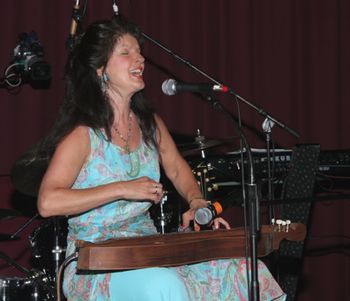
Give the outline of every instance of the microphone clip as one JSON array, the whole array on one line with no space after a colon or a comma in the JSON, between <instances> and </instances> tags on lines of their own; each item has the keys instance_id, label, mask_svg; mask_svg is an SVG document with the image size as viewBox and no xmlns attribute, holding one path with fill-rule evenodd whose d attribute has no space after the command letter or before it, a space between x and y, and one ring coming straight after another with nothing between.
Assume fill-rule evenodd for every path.
<instances>
[{"instance_id":1,"label":"microphone clip","mask_svg":"<svg viewBox=\"0 0 350 301\"><path fill-rule=\"evenodd\" d=\"M66 42L66 48L70 50L71 50L74 48L76 41L76 35L78 27L83 17L80 9L79 0L76 0L76 2L73 8L72 12L72 16L70 29L68 38Z\"/></svg>"},{"instance_id":2,"label":"microphone clip","mask_svg":"<svg viewBox=\"0 0 350 301\"><path fill-rule=\"evenodd\" d=\"M80 6L78 4L73 7L72 15L72 19L77 23L81 22L82 18L82 15L80 10Z\"/></svg>"}]
</instances>

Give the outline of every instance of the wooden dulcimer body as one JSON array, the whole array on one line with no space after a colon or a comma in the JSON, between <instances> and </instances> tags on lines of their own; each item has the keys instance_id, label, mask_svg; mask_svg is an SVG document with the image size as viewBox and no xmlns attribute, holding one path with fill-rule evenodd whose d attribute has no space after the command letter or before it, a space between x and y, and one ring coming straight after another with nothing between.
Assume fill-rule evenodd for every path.
<instances>
[{"instance_id":1,"label":"wooden dulcimer body","mask_svg":"<svg viewBox=\"0 0 350 301\"><path fill-rule=\"evenodd\" d=\"M217 259L244 257L246 252L246 236L243 228L235 228L228 230L170 233L140 237L122 238L115 239L94 243L83 241L77 241L76 245L78 250L78 259L77 268L80 270L121 270L160 266L173 266ZM278 248L280 243L283 239L298 241L304 240L306 235L306 228L304 224L292 224L285 229L270 225L263 225L260 230L260 238L258 242L258 256L262 257L267 255Z\"/></svg>"}]
</instances>

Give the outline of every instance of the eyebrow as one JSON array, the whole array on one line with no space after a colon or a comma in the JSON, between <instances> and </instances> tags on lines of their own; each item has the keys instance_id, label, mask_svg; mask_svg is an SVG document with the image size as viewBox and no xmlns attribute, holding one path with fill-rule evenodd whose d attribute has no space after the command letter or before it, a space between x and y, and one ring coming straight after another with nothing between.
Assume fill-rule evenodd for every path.
<instances>
[{"instance_id":1,"label":"eyebrow","mask_svg":"<svg viewBox=\"0 0 350 301\"><path fill-rule=\"evenodd\" d=\"M121 37L117 43L117 45L115 46L122 47L133 48L131 44L129 42L125 42L125 41L126 40ZM139 49L140 51L141 48L137 40L136 39L137 44L135 45L137 45L137 49Z\"/></svg>"},{"instance_id":2,"label":"eyebrow","mask_svg":"<svg viewBox=\"0 0 350 301\"><path fill-rule=\"evenodd\" d=\"M134 47L132 45L123 43L123 44L116 45L116 48L124 48L131 49L135 49L141 52L141 48L140 46Z\"/></svg>"}]
</instances>

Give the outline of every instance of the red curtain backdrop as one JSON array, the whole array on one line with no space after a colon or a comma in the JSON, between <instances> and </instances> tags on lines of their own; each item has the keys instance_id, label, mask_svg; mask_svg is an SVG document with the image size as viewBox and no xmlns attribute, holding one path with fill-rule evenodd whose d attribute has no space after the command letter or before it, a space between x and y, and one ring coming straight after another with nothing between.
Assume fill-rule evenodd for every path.
<instances>
[{"instance_id":1,"label":"red curtain backdrop","mask_svg":"<svg viewBox=\"0 0 350 301\"><path fill-rule=\"evenodd\" d=\"M350 2L346 0L217 0L140 1L134 0L119 0L118 5L121 13L139 25L145 33L161 43L212 78L230 87L240 96L268 113L301 135L298 139L276 125L272 131L272 138L276 145L286 148L291 148L298 143L319 143L322 150L333 149L350 149L348 130L350 126L349 112L350 108ZM18 43L18 33L36 31L45 51L45 58L52 68L52 82L49 90L34 89L26 83L14 91L0 88L0 126L1 132L0 165L0 208L11 208L16 194L11 178L11 170L17 159L46 134L54 120L63 96L63 70L67 52L66 46L74 1L16 0L2 0L0 11L1 40L0 53L0 69L4 72L11 62L13 50ZM194 137L198 128L206 138L217 139L237 136L232 122L200 98L188 92L166 97L160 90L164 79L173 78L185 82L211 82L208 78L190 68L146 39L144 46L144 54L147 59L145 78L147 85L145 93L173 133ZM346 199L315 203L309 228L310 246L325 250L335 245L340 246L339 252L332 252L305 257L302 285L297 300L345 300L350 298L349 280L350 274L349 246L350 227L349 223L350 203ZM261 128L264 117L246 103L238 101L239 106L232 95L218 94L217 98L232 114L237 115L239 107L246 136L251 147L266 147ZM42 221L37 219L19 234L20 240L12 242L0 242L0 250L30 268L29 258L31 254L28 237ZM95 20L112 16L112 0L90 0L81 27ZM25 216L9 220L0 220L0 233L12 233L32 216L33 211L24 210ZM0 261L0 278L15 275L17 271ZM19 206L35 208L35 198L23 198ZM239 143L237 139L233 139L229 150L237 150ZM335 236L343 238L334 241Z\"/></svg>"}]
</instances>

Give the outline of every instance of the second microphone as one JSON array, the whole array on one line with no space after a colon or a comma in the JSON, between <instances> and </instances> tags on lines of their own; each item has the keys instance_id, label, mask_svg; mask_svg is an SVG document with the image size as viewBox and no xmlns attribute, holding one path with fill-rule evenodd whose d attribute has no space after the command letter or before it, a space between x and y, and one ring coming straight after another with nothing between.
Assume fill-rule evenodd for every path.
<instances>
[{"instance_id":1,"label":"second microphone","mask_svg":"<svg viewBox=\"0 0 350 301\"><path fill-rule=\"evenodd\" d=\"M195 215L194 219L196 223L202 226L208 225L209 224L219 215L223 212L223 206L218 202L214 202L210 204L207 207L198 209L195 213Z\"/></svg>"}]
</instances>

